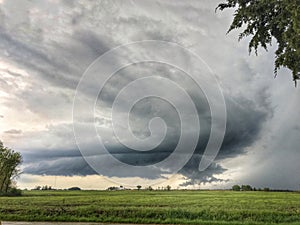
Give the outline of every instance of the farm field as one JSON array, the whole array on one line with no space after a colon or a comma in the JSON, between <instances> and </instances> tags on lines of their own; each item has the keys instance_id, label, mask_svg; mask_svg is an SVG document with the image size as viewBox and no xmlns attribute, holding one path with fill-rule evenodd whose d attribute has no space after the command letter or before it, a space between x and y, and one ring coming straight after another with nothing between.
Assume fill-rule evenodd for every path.
<instances>
[{"instance_id":1,"label":"farm field","mask_svg":"<svg viewBox=\"0 0 300 225\"><path fill-rule=\"evenodd\" d=\"M170 224L247 224L300 224L300 194L296 192L244 192L222 191L144 191L139 191L25 191L23 197L0 197L0 221L43 221L98 222Z\"/></svg>"}]
</instances>

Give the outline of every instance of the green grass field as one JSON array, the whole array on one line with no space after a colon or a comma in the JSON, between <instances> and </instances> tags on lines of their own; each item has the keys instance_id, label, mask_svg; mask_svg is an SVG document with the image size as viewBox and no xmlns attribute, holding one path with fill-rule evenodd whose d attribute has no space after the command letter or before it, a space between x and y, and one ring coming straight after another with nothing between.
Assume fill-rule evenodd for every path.
<instances>
[{"instance_id":1,"label":"green grass field","mask_svg":"<svg viewBox=\"0 0 300 225\"><path fill-rule=\"evenodd\" d=\"M270 224L300 224L300 194L295 192L243 192L221 191L107 191L25 191L23 197L0 197L0 220L43 221L117 222L138 223L177 224Z\"/></svg>"}]
</instances>

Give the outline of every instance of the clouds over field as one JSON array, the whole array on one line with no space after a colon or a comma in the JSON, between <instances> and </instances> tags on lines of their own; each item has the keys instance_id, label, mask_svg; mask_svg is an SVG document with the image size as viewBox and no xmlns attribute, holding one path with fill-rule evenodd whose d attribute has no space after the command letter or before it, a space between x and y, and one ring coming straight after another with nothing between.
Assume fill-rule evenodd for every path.
<instances>
[{"instance_id":1,"label":"clouds over field","mask_svg":"<svg viewBox=\"0 0 300 225\"><path fill-rule=\"evenodd\" d=\"M17 5L11 1L5 0L0 3L0 126L1 137L5 144L22 152L24 159L23 169L25 174L67 176L87 176L97 174L82 157L75 142L72 123L72 106L76 88L82 75L89 65L98 57L109 50L120 45L143 40L157 40L174 42L198 54L213 70L222 88L227 108L227 129L222 147L214 163L204 172L198 172L198 166L209 137L211 126L211 119L209 106L205 96L192 80L185 78L183 73L167 66L155 63L148 63L129 66L115 74L106 84L96 105L96 122L98 131L105 136L110 153L123 162L136 165L149 165L160 161L172 153L179 139L180 133L180 120L172 105L159 99L151 98L142 101L133 108L130 120L135 135L140 138L149 136L148 121L157 116L163 118L167 126L167 134L161 145L149 152L139 152L128 149L116 141L107 130L111 128L111 121L108 115L114 100L122 87L139 77L154 74L171 79L183 87L193 99L198 113L201 126L199 142L193 156L178 173L185 178L180 184L187 185L201 182L208 183L226 183L227 180L279 187L283 178L287 188L297 188L298 176L299 163L298 138L300 130L296 125L299 118L298 96L300 91L292 87L287 71L282 71L277 79L272 78L274 60L271 49L269 53L260 52L258 57L247 55L247 42L237 43L236 34L225 35L231 20L232 12L218 13L213 12L218 1L200 0L188 1L150 1L146 0L94 1L24 1ZM145 175L145 179L157 179L166 176L167 172L159 169L151 175ZM86 85L86 97L99 87L92 81ZM123 179L142 175L131 173L120 172L119 176ZM92 151L97 151L97 143L90 142L89 146ZM86 125L95 122L85 118ZM103 176L115 176L107 171ZM165 89L163 85L152 90ZM291 180L287 178L286 174L291 174ZM196 132L191 126L190 133ZM136 50L135 55L142 53Z\"/></svg>"}]
</instances>

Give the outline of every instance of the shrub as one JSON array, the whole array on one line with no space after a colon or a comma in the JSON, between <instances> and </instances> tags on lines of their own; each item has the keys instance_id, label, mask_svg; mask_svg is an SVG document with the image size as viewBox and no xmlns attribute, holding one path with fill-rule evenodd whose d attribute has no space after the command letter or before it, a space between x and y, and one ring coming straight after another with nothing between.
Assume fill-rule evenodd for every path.
<instances>
[{"instance_id":1,"label":"shrub","mask_svg":"<svg viewBox=\"0 0 300 225\"><path fill-rule=\"evenodd\" d=\"M22 191L21 190L14 187L13 188L9 188L7 192L3 193L5 192L0 192L0 196L20 196L22 195Z\"/></svg>"}]
</instances>

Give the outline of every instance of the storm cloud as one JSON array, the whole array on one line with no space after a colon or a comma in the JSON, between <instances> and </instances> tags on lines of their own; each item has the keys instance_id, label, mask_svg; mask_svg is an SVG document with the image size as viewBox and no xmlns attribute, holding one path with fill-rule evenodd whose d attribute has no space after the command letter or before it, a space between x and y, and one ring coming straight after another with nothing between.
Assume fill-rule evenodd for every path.
<instances>
[{"instance_id":1,"label":"storm cloud","mask_svg":"<svg viewBox=\"0 0 300 225\"><path fill-rule=\"evenodd\" d=\"M278 79L272 80L273 56L269 53L259 53L259 57L247 56L247 42L238 43L234 35L225 35L232 18L231 12L217 13L213 12L219 1L202 0L182 1L104 1L95 2L41 1L25 1L19 5L12 5L11 1L5 0L0 2L0 101L1 135L4 143L21 152L24 158L23 169L24 173L38 175L73 176L85 176L98 174L84 159L76 143L73 131L72 106L77 86L89 65L97 58L118 46L138 41L151 40L174 42L197 54L209 65L221 87L225 99L227 116L225 136L216 160L204 171L200 172L198 168L210 135L211 127L211 113L207 97L194 81L181 71L168 65L152 62L133 64L116 72L106 83L95 103L95 118L85 117L85 109L81 109L82 118L81 122L86 125L94 124L111 155L121 162L137 166L152 165L168 157L174 150L179 141L181 124L178 113L170 103L158 98L148 98L136 103L130 112L129 121L133 134L138 138L148 138L151 134L148 125L152 118L159 117L163 119L167 129L166 136L159 146L149 151L142 152L133 150L125 146L116 138L111 135L112 123L110 116L112 106L121 89L136 79L151 76L160 76L174 81L188 93L195 105L201 126L199 140L193 155L182 169L177 172L185 178L181 185L186 186L202 183L213 183L235 181L250 182L258 186L267 185L264 178L273 176L272 162L277 162L282 155L282 148L291 159L299 159L298 145L299 141L294 136L299 133L299 126L294 126L300 114L294 113L292 119L286 111L293 111L292 106L284 105L290 98L289 80L279 75ZM164 178L168 171L164 168L155 168L151 174L143 174L136 170L118 172L117 177L128 178L134 176L150 179ZM239 167L241 171L251 166L253 162L260 161L266 156L260 152L272 152L272 159L268 160L267 166L253 171L249 169L247 175L226 176ZM86 86L83 95L86 100L99 91L99 84L92 80ZM109 165L104 154L99 160L103 167L108 168L101 175L109 177L117 176L113 171L114 165ZM92 153L97 153L98 143L90 141L88 132L85 141ZM152 91L164 90L175 97L179 94L161 86L153 86ZM286 171L297 171L287 160L282 162ZM277 188L281 180L275 178L268 183ZM143 54L137 50L125 56L129 58ZM296 103L299 90L293 89L291 95ZM189 130L191 136L199 128L191 126ZM287 182L289 188L296 188L296 182ZM185 63L189 65L189 59L181 58ZM184 103L179 95L177 102ZM289 142L284 142L284 137L289 138ZM124 106L128 103L124 97ZM117 58L110 64L117 63ZM239 166L238 160L244 164Z\"/></svg>"}]
</instances>

